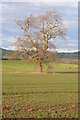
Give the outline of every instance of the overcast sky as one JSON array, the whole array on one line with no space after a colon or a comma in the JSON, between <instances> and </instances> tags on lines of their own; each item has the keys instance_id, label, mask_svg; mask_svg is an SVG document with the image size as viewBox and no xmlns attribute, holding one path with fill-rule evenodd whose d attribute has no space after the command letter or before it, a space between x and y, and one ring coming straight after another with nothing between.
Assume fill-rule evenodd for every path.
<instances>
[{"instance_id":1,"label":"overcast sky","mask_svg":"<svg viewBox=\"0 0 80 120\"><path fill-rule=\"evenodd\" d=\"M63 23L64 25L67 29L68 30L67 35L67 42L60 40L58 40L55 42L57 49L65 51L63 50L70 50L68 51L77 50L78 48L78 2L68 2L68 0L63 0L66 2L59 2L59 0L56 1L58 2L51 2L53 1L49 2L48 0L44 2L5 2L5 0L4 1L2 4L2 47L6 48L10 48L11 50L11 46L12 42L17 38L15 37L21 35L21 31L17 25L16 26L15 20L18 19L25 19L25 17L29 16L32 12L32 14L37 16L40 15L44 14L45 12L46 11L56 8L57 10L61 15L63 19ZM1 35L1 31L0 29L0 33Z\"/></svg>"}]
</instances>

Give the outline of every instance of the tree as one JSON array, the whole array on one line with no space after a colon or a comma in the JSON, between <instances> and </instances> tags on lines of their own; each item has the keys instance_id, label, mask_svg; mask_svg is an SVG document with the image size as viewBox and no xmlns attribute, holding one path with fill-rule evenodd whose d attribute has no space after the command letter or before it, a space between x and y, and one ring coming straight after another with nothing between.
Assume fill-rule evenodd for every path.
<instances>
[{"instance_id":1,"label":"tree","mask_svg":"<svg viewBox=\"0 0 80 120\"><path fill-rule=\"evenodd\" d=\"M36 59L39 65L39 72L43 72L42 71L43 62L48 58L50 54L49 50L52 49L53 49L55 54L56 48L53 42L57 38L61 39L65 37L66 32L66 28L65 30L63 23L62 25L62 19L61 17L56 10L51 10L53 11L48 11L44 14L46 15L36 17L32 15L31 15L24 20L17 20L16 22L18 26L22 29L24 33L22 37L18 37L16 42L15 43L17 44L15 44L17 48L17 50L19 50L24 57ZM33 54L29 51L36 51L34 52L33 53Z\"/></svg>"}]
</instances>

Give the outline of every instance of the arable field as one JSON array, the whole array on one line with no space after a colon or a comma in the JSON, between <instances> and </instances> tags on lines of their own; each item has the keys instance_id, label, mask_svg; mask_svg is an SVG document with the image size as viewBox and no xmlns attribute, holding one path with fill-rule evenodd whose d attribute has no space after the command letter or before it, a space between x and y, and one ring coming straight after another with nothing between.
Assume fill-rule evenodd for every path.
<instances>
[{"instance_id":1,"label":"arable field","mask_svg":"<svg viewBox=\"0 0 80 120\"><path fill-rule=\"evenodd\" d=\"M24 61L13 61L5 60L7 61L2 61L2 85L3 83L2 90L2 112L3 118L49 118L47 117L54 118L77 118L78 116L78 65L76 64L72 64L54 63L49 63L48 66L45 64L44 63L43 70L44 70L43 73L37 73L38 65L35 63L31 63Z\"/></svg>"}]
</instances>

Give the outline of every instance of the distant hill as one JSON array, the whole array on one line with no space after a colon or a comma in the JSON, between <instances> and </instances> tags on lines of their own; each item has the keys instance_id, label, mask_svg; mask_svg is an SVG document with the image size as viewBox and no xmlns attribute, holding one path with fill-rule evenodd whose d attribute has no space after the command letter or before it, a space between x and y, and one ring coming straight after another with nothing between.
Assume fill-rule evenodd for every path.
<instances>
[{"instance_id":1,"label":"distant hill","mask_svg":"<svg viewBox=\"0 0 80 120\"><path fill-rule=\"evenodd\" d=\"M8 56L14 51L3 49L4 48L0 48L0 59L3 58L8 58Z\"/></svg>"},{"instance_id":2,"label":"distant hill","mask_svg":"<svg viewBox=\"0 0 80 120\"><path fill-rule=\"evenodd\" d=\"M73 53L59 53L57 54L59 58L66 59L78 59L79 58L80 60L80 52L75 52Z\"/></svg>"},{"instance_id":3,"label":"distant hill","mask_svg":"<svg viewBox=\"0 0 80 120\"><path fill-rule=\"evenodd\" d=\"M0 47L0 51L2 51L2 55L6 56L4 55L10 55L13 51L12 50L8 50L1 48Z\"/></svg>"},{"instance_id":4,"label":"distant hill","mask_svg":"<svg viewBox=\"0 0 80 120\"><path fill-rule=\"evenodd\" d=\"M73 52L69 53L71 52L67 53L69 52L65 53L63 52L59 53L61 52L57 53L57 56L62 59L78 59L79 58L80 60L80 51L78 52ZM4 58L8 58L11 54L13 51L12 50L8 50L1 48L0 49L0 59L2 54L3 59Z\"/></svg>"}]
</instances>

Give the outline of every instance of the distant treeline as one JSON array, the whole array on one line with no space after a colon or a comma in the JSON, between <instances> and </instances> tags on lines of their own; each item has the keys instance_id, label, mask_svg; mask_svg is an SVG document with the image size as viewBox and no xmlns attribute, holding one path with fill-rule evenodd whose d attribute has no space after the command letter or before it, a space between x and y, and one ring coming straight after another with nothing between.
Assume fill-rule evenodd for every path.
<instances>
[{"instance_id":1,"label":"distant treeline","mask_svg":"<svg viewBox=\"0 0 80 120\"><path fill-rule=\"evenodd\" d=\"M75 52L73 53L57 53L57 57L61 58L62 59L80 59L80 52ZM0 59L4 60L8 60L9 56L13 53L13 51L0 48ZM20 59L21 58L17 59L20 60ZM13 59L14 61L14 58Z\"/></svg>"}]
</instances>

